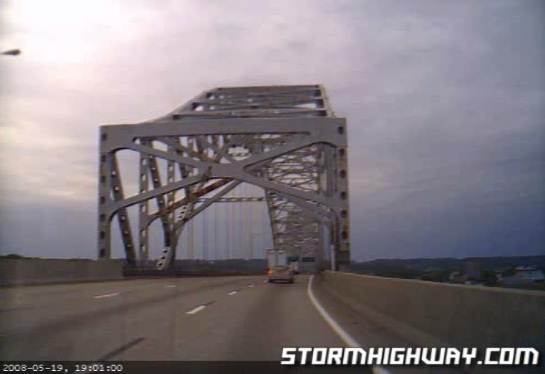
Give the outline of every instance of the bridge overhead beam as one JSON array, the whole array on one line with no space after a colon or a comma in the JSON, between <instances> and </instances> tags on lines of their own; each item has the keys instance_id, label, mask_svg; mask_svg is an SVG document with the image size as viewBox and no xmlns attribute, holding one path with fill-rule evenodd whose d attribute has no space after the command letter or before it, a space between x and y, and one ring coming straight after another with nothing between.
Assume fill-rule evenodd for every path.
<instances>
[{"instance_id":1,"label":"bridge overhead beam","mask_svg":"<svg viewBox=\"0 0 545 374\"><path fill-rule=\"evenodd\" d=\"M325 246L330 252L330 258L335 269L345 269L349 262L348 178L346 120L333 115L322 85L306 85L302 86L278 86L217 88L203 93L169 114L151 121L130 125L125 124L101 126L98 204L98 258L111 258L111 227L113 217L117 216L121 231L127 260L131 263L148 258L148 226L154 220L160 218L164 235L164 244L170 257L165 266L174 261L177 238L185 223L226 195L221 192L231 181L251 183L264 189L275 247L295 254L303 248L314 252L321 256ZM139 156L138 192L132 196L123 195L123 184L116 160L116 152L129 150ZM127 208L138 204L138 252L134 247ZM149 203L154 200L158 208L152 212Z\"/></svg>"}]
</instances>

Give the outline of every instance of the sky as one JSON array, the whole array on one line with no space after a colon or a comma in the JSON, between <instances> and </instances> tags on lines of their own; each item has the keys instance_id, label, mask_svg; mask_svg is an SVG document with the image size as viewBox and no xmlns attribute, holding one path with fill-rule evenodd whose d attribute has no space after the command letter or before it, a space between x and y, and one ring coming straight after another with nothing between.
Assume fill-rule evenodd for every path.
<instances>
[{"instance_id":1,"label":"sky","mask_svg":"<svg viewBox=\"0 0 545 374\"><path fill-rule=\"evenodd\" d=\"M0 56L0 252L46 257L96 257L96 231L98 131L102 124L137 123L164 115L206 89L223 86L286 84L324 84L335 113L348 120L351 251L352 259L534 255L545 254L545 2L538 0L436 0L270 1L197 1L5 0L1 2L0 49L21 48L21 56Z\"/></svg>"}]
</instances>

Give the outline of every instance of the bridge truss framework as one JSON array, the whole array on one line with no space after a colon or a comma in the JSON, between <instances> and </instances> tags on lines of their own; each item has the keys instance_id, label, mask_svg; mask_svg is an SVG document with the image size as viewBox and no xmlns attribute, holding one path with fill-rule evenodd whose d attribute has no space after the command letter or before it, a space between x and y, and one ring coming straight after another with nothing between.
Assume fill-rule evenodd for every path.
<instances>
[{"instance_id":1,"label":"bridge truss framework","mask_svg":"<svg viewBox=\"0 0 545 374\"><path fill-rule=\"evenodd\" d=\"M164 236L164 253L157 262L157 268L166 269L173 263L182 231L188 222L216 202L232 199L225 196L242 182L262 187L268 208L274 247L295 254L314 252L320 260L325 248L334 270L344 270L349 264L349 217L346 119L334 116L324 89L321 85L292 86L226 87L206 91L166 116L138 124L100 126L100 140L98 206L98 257L105 260L111 258L111 233L114 220L118 222L128 264L137 266L138 260L149 260L149 227L153 221L160 220ZM117 151L130 150L139 154L139 190L135 196L125 197ZM127 208L138 204L138 230L135 243ZM158 208L151 212L150 203L154 199ZM167 163L162 169L159 162Z\"/></svg>"}]
</instances>

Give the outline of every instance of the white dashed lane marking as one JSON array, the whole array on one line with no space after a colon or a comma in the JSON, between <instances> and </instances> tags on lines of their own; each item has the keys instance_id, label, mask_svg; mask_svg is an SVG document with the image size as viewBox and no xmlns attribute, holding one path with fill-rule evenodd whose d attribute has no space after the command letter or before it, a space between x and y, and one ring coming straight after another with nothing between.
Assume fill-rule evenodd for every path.
<instances>
[{"instance_id":1,"label":"white dashed lane marking","mask_svg":"<svg viewBox=\"0 0 545 374\"><path fill-rule=\"evenodd\" d=\"M230 292L229 291L228 295L233 295L237 293L239 291L235 290Z\"/></svg>"},{"instance_id":2,"label":"white dashed lane marking","mask_svg":"<svg viewBox=\"0 0 545 374\"><path fill-rule=\"evenodd\" d=\"M107 294L94 296L95 299L99 299L113 297L117 296L121 293L117 292L115 293Z\"/></svg>"},{"instance_id":3,"label":"white dashed lane marking","mask_svg":"<svg viewBox=\"0 0 545 374\"><path fill-rule=\"evenodd\" d=\"M206 308L206 306L202 305L199 306L187 312L185 313L187 314L191 314L189 315L195 314L202 310Z\"/></svg>"},{"instance_id":4,"label":"white dashed lane marking","mask_svg":"<svg viewBox=\"0 0 545 374\"><path fill-rule=\"evenodd\" d=\"M211 301L204 304L198 306L191 310L185 313L191 315L192 315L197 313L201 311L211 304L215 303L215 301Z\"/></svg>"}]
</instances>

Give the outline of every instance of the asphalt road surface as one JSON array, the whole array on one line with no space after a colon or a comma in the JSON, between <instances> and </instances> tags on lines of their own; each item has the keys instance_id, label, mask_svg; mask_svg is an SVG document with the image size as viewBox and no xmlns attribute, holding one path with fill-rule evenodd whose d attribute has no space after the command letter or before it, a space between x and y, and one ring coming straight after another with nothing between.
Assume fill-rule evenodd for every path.
<instances>
[{"instance_id":1,"label":"asphalt road surface","mask_svg":"<svg viewBox=\"0 0 545 374\"><path fill-rule=\"evenodd\" d=\"M364 348L377 347L408 347L412 345L381 326L377 326L338 300L321 285L319 277L314 279L310 288L308 276L298 275L294 284L267 284L265 276L243 277L231 277L148 279L6 288L0 289L0 361L22 360L27 361L263 361L281 362L282 347L337 347L360 346ZM461 371L444 368L390 368L386 370L374 367L375 373L444 373ZM358 373L372 372L370 368L355 367ZM349 342L342 332L347 332Z\"/></svg>"},{"instance_id":2,"label":"asphalt road surface","mask_svg":"<svg viewBox=\"0 0 545 374\"><path fill-rule=\"evenodd\" d=\"M198 361L219 360L257 360L280 361L282 347L343 347L344 343L317 311L307 294L308 276L299 276L294 284L268 284L264 276L254 277L227 277L155 279L10 288L1 290L0 318L0 360L194 360Z\"/></svg>"}]
</instances>

